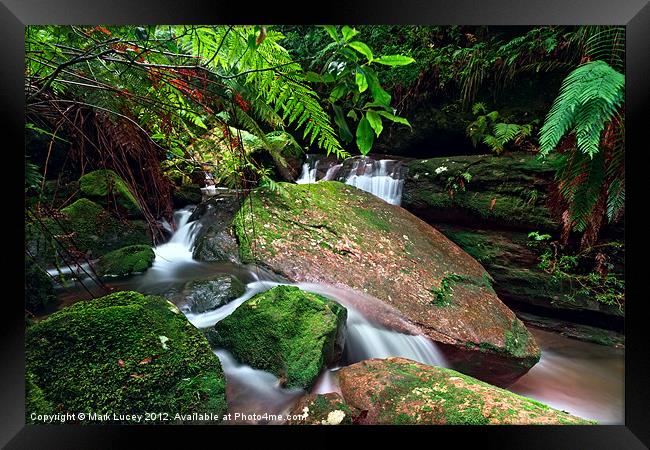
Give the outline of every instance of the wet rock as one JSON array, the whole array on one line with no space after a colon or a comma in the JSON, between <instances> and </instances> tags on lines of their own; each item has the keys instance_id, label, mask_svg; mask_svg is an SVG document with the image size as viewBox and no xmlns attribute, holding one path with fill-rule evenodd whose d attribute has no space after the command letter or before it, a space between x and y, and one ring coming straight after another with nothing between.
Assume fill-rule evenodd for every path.
<instances>
[{"instance_id":1,"label":"wet rock","mask_svg":"<svg viewBox=\"0 0 650 450\"><path fill-rule=\"evenodd\" d=\"M493 372L468 372L500 384L507 384L523 374L539 360L540 351L534 339L514 314L500 300L492 288L492 279L479 263L436 230L402 208L388 204L368 193L338 182L321 182L311 185L282 184L283 194L254 192L232 222L240 245L240 256L244 262L253 262L274 271L291 281L343 285L377 298L396 309L429 338L459 350L475 369L491 360L495 361ZM243 227L242 224L257 223L255 235Z\"/></svg>"},{"instance_id":2,"label":"wet rock","mask_svg":"<svg viewBox=\"0 0 650 450\"><path fill-rule=\"evenodd\" d=\"M201 313L215 309L243 295L245 288L244 284L233 276L228 275L224 275L207 280L197 280L187 283L179 295L180 301L185 303L185 307L195 314Z\"/></svg>"},{"instance_id":3,"label":"wet rock","mask_svg":"<svg viewBox=\"0 0 650 450\"><path fill-rule=\"evenodd\" d=\"M239 262L237 241L230 225L235 214L241 206L242 199L234 193L230 195L221 195L213 197L199 204L188 221L200 220L201 226L197 233L193 255L194 259L202 261L224 261Z\"/></svg>"},{"instance_id":4,"label":"wet rock","mask_svg":"<svg viewBox=\"0 0 650 450\"><path fill-rule=\"evenodd\" d=\"M543 404L488 384L450 369L426 365L403 358L368 359L339 370L340 386L346 403L366 413L361 424L438 424L461 425L511 424L590 424L594 423L551 408Z\"/></svg>"},{"instance_id":5,"label":"wet rock","mask_svg":"<svg viewBox=\"0 0 650 450\"><path fill-rule=\"evenodd\" d=\"M290 388L295 387L308 388L315 382L321 370L326 366L338 360L342 353L344 332L347 310L335 302L316 294L303 291L293 286L278 286L270 290L255 296L242 304L230 315L215 325L216 336L211 336L211 342L215 345L229 350L237 360L258 369L270 372L281 378L283 384Z\"/></svg>"}]
</instances>

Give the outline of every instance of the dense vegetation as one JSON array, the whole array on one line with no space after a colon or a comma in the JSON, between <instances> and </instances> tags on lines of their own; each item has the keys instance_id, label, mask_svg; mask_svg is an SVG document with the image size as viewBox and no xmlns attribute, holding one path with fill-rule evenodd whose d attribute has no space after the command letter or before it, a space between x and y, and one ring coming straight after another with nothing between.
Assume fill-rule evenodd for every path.
<instances>
[{"instance_id":1,"label":"dense vegetation","mask_svg":"<svg viewBox=\"0 0 650 450\"><path fill-rule=\"evenodd\" d=\"M444 344L458 372L427 369L406 360L345 366L340 373L349 380L342 397L330 394L302 399L317 423L562 423L583 421L487 385L465 375L508 386L540 360L541 349L521 312L533 311L585 325L621 331L625 303L623 222L625 205L624 28L608 26L414 26L349 24L317 26L155 26L28 26L25 30L25 242L28 410L46 412L94 407L138 412L149 405L191 413L204 409L220 414L227 412L225 389L228 358L278 377L278 387L310 389L327 366L352 364L343 355L346 323L353 324L359 313L372 324ZM401 208L341 182L346 178L322 178L334 166L353 172L365 156L394 159L404 192ZM364 309L292 286L260 287L238 278L241 270L261 284L276 281L345 287L379 301ZM312 159L314 153L323 163L318 183L294 183ZM160 251L173 234L188 266L172 274L177 253ZM189 224L201 222L179 243L174 210L196 204L179 212ZM229 314L201 329L222 306ZM65 297L80 286L88 302ZM382 385L372 393L361 380ZM410 402L419 404L417 412L402 410ZM79 282L67 291L68 277ZM598 338L612 346L621 340Z\"/></svg>"}]
</instances>

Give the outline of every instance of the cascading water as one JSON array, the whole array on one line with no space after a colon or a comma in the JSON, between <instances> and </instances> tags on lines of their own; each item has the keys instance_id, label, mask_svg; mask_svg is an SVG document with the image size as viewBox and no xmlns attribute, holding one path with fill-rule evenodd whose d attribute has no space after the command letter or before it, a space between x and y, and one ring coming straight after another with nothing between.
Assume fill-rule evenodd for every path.
<instances>
[{"instance_id":1,"label":"cascading water","mask_svg":"<svg viewBox=\"0 0 650 450\"><path fill-rule=\"evenodd\" d=\"M624 371L623 350L584 343L555 334L535 332L535 337L542 348L542 361L508 389L582 416L596 419L603 423L621 424L623 420L622 380ZM244 295L217 309L200 314L194 314L184 311L190 322L199 328L208 328L230 314L248 298L284 282L260 269L223 262L200 262L192 259L192 250L200 222L188 222L193 208L189 207L175 212L175 231L168 242L155 248L156 257L153 267L143 274L105 281L115 290L135 290L150 295L160 295L187 282L225 273L232 275L248 284ZM393 313L388 305L364 294L328 285L300 283L299 288L332 298L347 308L348 314L345 348L339 364L344 366L369 358L384 358L390 356L399 356L438 366L448 366L434 343L400 320L399 312ZM230 411L250 414L257 413L282 414L287 412L304 391L283 389L274 375L237 362L230 353L216 348L215 353L220 359L227 378L227 397ZM340 392L338 381L338 366L323 371L311 390L312 393ZM77 283L59 287L61 304L67 305L89 296ZM91 283L87 283L96 296L105 295L105 291ZM163 224L168 231L172 233L172 226ZM338 169L330 166L331 173Z\"/></svg>"},{"instance_id":2,"label":"cascading water","mask_svg":"<svg viewBox=\"0 0 650 450\"><path fill-rule=\"evenodd\" d=\"M318 166L318 160L311 159L311 155L307 155L307 161L303 164L302 169L301 175L296 181L296 183L301 184L308 184L316 182Z\"/></svg>"},{"instance_id":3,"label":"cascading water","mask_svg":"<svg viewBox=\"0 0 650 450\"><path fill-rule=\"evenodd\" d=\"M385 159L377 161L369 158L357 158L348 172L339 175L339 179L347 184L354 186L362 190L369 192L391 204L400 205L404 182L401 164L394 160L387 160Z\"/></svg>"},{"instance_id":4,"label":"cascading water","mask_svg":"<svg viewBox=\"0 0 650 450\"><path fill-rule=\"evenodd\" d=\"M301 184L314 183L318 181L324 181L337 180L371 193L389 203L396 205L400 205L403 190L405 170L403 165L399 161L387 159L377 160L366 157L356 157L348 159L341 164L330 165L323 177L319 179L319 161L315 155L307 155L307 160L302 167L302 172L296 183Z\"/></svg>"},{"instance_id":5,"label":"cascading water","mask_svg":"<svg viewBox=\"0 0 650 450\"><path fill-rule=\"evenodd\" d=\"M158 273L173 273L177 266L182 265L190 264L195 262L192 256L192 252L197 231L201 225L198 221L188 222L195 206L188 206L179 210L174 213L174 220L176 225L176 229L169 241L154 248L155 258L152 266L148 272Z\"/></svg>"},{"instance_id":6,"label":"cascading water","mask_svg":"<svg viewBox=\"0 0 650 450\"><path fill-rule=\"evenodd\" d=\"M351 291L325 285L304 283L295 285L299 288L326 296L342 304L348 311L344 353L342 357L342 364L347 365L369 358L384 358L392 356L400 356L427 364L447 367L446 361L433 342L421 335L410 335L387 329L368 320L356 307L363 305L366 301L363 297ZM229 406L234 411L251 413L264 412L271 414L285 414L292 404L305 391L299 390L287 390L279 387L278 378L273 375L236 362L228 352L219 349L214 352L219 356L229 383L237 393L235 399L229 397ZM242 296L215 310L199 314L185 313L189 321L198 328L209 328L232 313L236 308L256 294L285 283L267 280L250 282ZM316 393L340 392L336 372L340 367L325 369L310 392ZM375 305L365 305L372 309Z\"/></svg>"}]
</instances>

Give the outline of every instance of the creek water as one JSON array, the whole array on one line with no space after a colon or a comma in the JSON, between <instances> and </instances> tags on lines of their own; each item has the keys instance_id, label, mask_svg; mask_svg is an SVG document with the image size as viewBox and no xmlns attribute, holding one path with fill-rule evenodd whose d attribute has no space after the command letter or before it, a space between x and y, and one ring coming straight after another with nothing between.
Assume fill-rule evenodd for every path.
<instances>
[{"instance_id":1,"label":"creek water","mask_svg":"<svg viewBox=\"0 0 650 450\"><path fill-rule=\"evenodd\" d=\"M541 361L508 389L579 416L608 424L623 424L623 385L624 355L623 350L582 342L544 331L531 329L542 350ZM338 366L326 368L310 391L316 393L339 392L337 373L339 368L365 359L399 356L432 365L448 367L447 362L433 341L418 333L418 329L401 317L398 312L375 298L344 288L326 285L301 283L296 285L302 289L323 295L345 306L348 311L344 352ZM106 281L107 286L115 290L134 290L147 294L163 295L171 290L182 288L189 281L205 279L228 273L246 284L246 290L242 296L216 309L199 314L193 314L183 307L182 300L178 305L192 324L198 328L208 328L225 318L244 302L256 294L281 284L289 284L278 276L254 266L243 266L225 262L213 263L202 262L192 259L192 252L199 223L188 221L193 208L188 207L176 212L174 232L168 242L155 248L156 257L152 267L143 274ZM286 414L305 391L298 389L282 389L276 376L240 363L224 349L213 349L221 362L227 381L227 399L230 412L246 414ZM95 296L105 295L104 291L89 281L83 272L78 277L86 286L83 290L78 282L58 289L60 307L85 298L89 298L88 289ZM273 420L253 419L237 421L243 423L277 423Z\"/></svg>"}]
</instances>

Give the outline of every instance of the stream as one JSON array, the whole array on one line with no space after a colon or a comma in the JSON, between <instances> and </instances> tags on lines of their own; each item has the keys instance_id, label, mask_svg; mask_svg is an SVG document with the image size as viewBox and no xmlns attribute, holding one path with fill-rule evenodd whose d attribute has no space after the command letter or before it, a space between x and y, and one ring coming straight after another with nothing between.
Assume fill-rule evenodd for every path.
<instances>
[{"instance_id":1,"label":"stream","mask_svg":"<svg viewBox=\"0 0 650 450\"><path fill-rule=\"evenodd\" d=\"M578 341L553 333L530 328L542 350L541 361L508 389L584 418L595 419L604 424L623 424L624 350ZM346 307L348 311L347 328L344 352L338 366L324 369L311 391L316 393L339 392L337 373L338 368L366 359L399 356L432 365L450 367L435 343L422 335L395 310L375 298L346 289L322 284L294 284L302 289L326 296ZM199 222L188 222L193 207L187 207L175 212L175 231L168 242L154 248L156 256L152 267L143 274L106 281L107 285L116 290L134 290L146 294L162 295L193 280L208 279L221 274L233 275L247 285L242 296L216 309L199 314L193 314L179 302L178 306L196 328L209 328L229 315L241 304L256 294L280 284L289 284L277 276L254 266L242 266L225 262L206 263L192 259L192 250ZM220 360L227 379L227 396L229 412L248 414L286 414L305 391L298 389L283 389L274 375L240 363L225 349L213 349ZM106 293L86 278L85 289L77 282L58 288L59 308L88 297L87 288L97 297ZM399 323L399 330L408 330L411 334L395 331L379 324L375 317L379 312L384 320L387 315L393 317L388 323ZM253 418L236 423L276 423ZM79 276L83 282L84 272L80 270Z\"/></svg>"}]
</instances>

